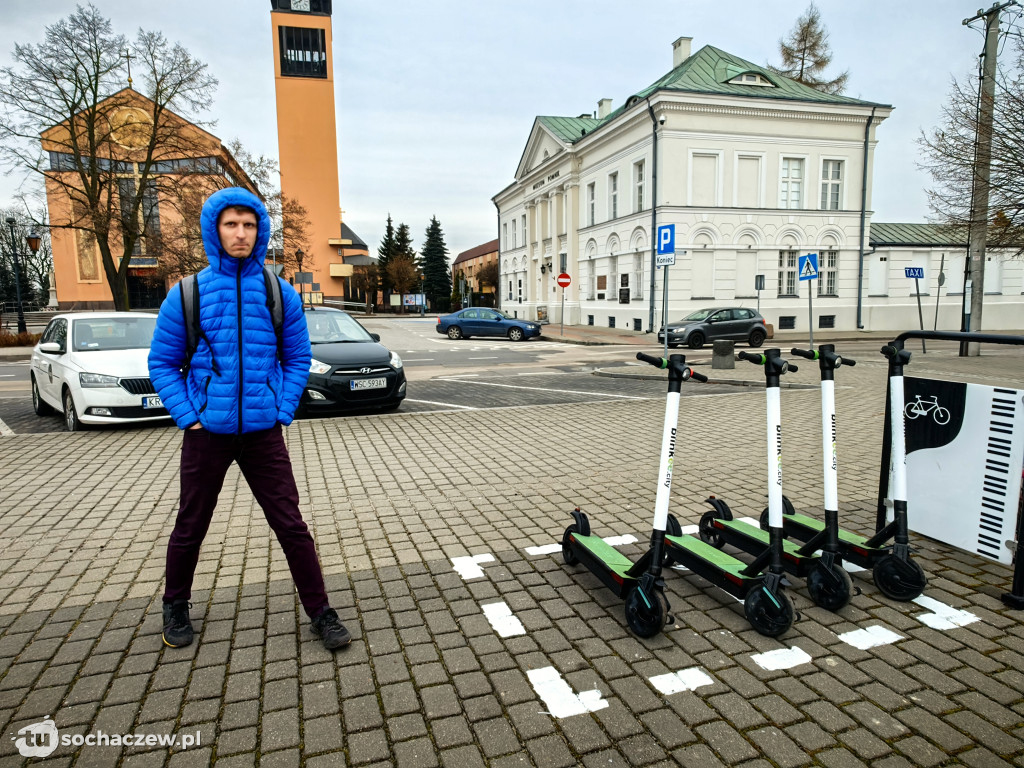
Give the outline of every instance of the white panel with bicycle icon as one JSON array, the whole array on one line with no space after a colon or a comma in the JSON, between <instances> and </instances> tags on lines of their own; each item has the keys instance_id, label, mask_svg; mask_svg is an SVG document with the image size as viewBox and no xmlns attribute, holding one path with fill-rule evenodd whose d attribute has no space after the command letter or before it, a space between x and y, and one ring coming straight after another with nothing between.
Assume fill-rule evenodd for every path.
<instances>
[{"instance_id":1,"label":"white panel with bicycle icon","mask_svg":"<svg viewBox=\"0 0 1024 768\"><path fill-rule=\"evenodd\" d=\"M910 528L917 533L1006 564L1013 563L1013 551L1006 543L1015 539L1024 459L1024 391L970 384L905 377L905 414L907 449L908 507Z\"/></svg>"}]
</instances>

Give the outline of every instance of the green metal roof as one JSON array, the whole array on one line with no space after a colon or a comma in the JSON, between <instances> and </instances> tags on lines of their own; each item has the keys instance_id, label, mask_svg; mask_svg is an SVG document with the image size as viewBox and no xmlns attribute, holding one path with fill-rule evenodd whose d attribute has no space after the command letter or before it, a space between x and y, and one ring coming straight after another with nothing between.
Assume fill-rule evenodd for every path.
<instances>
[{"instance_id":1,"label":"green metal roof","mask_svg":"<svg viewBox=\"0 0 1024 768\"><path fill-rule=\"evenodd\" d=\"M537 119L561 140L571 143L577 141L596 127L602 124L602 120L589 117L577 117L539 116Z\"/></svg>"},{"instance_id":2,"label":"green metal roof","mask_svg":"<svg viewBox=\"0 0 1024 768\"><path fill-rule=\"evenodd\" d=\"M963 233L959 235L944 225L935 224L881 223L871 222L868 242L874 247L887 246L909 247L913 246L930 247L966 247Z\"/></svg>"},{"instance_id":3,"label":"green metal roof","mask_svg":"<svg viewBox=\"0 0 1024 768\"><path fill-rule=\"evenodd\" d=\"M839 105L891 107L887 105L823 92L776 73L767 68L742 59L712 46L705 46L668 73L643 90L629 97L624 104L604 118L540 116L538 120L558 137L573 144L594 130L611 122L637 102L659 91L669 91L737 96L750 98L769 99ZM757 73L775 86L729 84L730 80L743 73Z\"/></svg>"}]
</instances>

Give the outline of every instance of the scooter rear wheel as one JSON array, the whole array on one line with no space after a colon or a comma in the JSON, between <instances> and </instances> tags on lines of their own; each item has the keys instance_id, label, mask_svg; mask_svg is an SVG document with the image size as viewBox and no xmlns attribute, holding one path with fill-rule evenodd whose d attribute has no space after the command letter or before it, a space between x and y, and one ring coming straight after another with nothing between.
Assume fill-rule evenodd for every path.
<instances>
[{"instance_id":1,"label":"scooter rear wheel","mask_svg":"<svg viewBox=\"0 0 1024 768\"><path fill-rule=\"evenodd\" d=\"M563 535L562 544L562 553L564 562L569 565L576 565L579 561L572 549L570 541L570 535L579 533L576 523L567 527Z\"/></svg>"},{"instance_id":2,"label":"scooter rear wheel","mask_svg":"<svg viewBox=\"0 0 1024 768\"><path fill-rule=\"evenodd\" d=\"M883 594L891 599L902 602L908 602L921 595L927 583L927 578L920 565L911 559L903 560L890 552L876 563L873 570L873 578L876 585Z\"/></svg>"},{"instance_id":3,"label":"scooter rear wheel","mask_svg":"<svg viewBox=\"0 0 1024 768\"><path fill-rule=\"evenodd\" d=\"M725 543L724 538L714 525L714 520L719 519L715 512L709 510L702 515L699 524L699 536L701 540L713 546L718 549L722 549Z\"/></svg>"},{"instance_id":4,"label":"scooter rear wheel","mask_svg":"<svg viewBox=\"0 0 1024 768\"><path fill-rule=\"evenodd\" d=\"M782 591L771 592L763 585L757 587L748 594L744 602L744 610L746 617L751 625L759 634L770 637L776 637L780 636L790 629L795 617L795 610L789 597Z\"/></svg>"},{"instance_id":5,"label":"scooter rear wheel","mask_svg":"<svg viewBox=\"0 0 1024 768\"><path fill-rule=\"evenodd\" d=\"M769 531L769 508L765 507L761 514L759 521L760 528L765 531ZM795 515L796 513L795 508L790 500L783 494L783 515Z\"/></svg>"},{"instance_id":6,"label":"scooter rear wheel","mask_svg":"<svg viewBox=\"0 0 1024 768\"><path fill-rule=\"evenodd\" d=\"M834 612L839 610L848 604L852 594L852 580L849 574L841 565L834 563L830 566L820 562L808 573L806 581L809 593L815 604L827 610Z\"/></svg>"},{"instance_id":7,"label":"scooter rear wheel","mask_svg":"<svg viewBox=\"0 0 1024 768\"><path fill-rule=\"evenodd\" d=\"M647 639L654 636L662 630L666 623L668 616L669 607L667 599L661 590L657 589L651 594L645 594L637 587L630 591L626 599L625 608L625 617L630 630L639 637Z\"/></svg>"}]
</instances>

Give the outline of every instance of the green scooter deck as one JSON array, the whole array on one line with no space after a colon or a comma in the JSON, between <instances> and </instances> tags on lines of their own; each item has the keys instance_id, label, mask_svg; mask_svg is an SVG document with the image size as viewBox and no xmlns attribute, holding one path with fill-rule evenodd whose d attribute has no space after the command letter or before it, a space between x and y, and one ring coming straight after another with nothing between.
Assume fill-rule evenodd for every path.
<instances>
[{"instance_id":1,"label":"green scooter deck","mask_svg":"<svg viewBox=\"0 0 1024 768\"><path fill-rule=\"evenodd\" d=\"M860 567L870 569L883 557L889 553L889 549L870 546L866 537L840 528L838 532L840 557ZM808 541L825 530L824 521L797 513L783 516L785 534L801 541Z\"/></svg>"},{"instance_id":2,"label":"green scooter deck","mask_svg":"<svg viewBox=\"0 0 1024 768\"><path fill-rule=\"evenodd\" d=\"M625 597L638 580L628 572L634 567L634 562L606 542L600 536L572 533L570 544L576 557L611 590L620 597Z\"/></svg>"},{"instance_id":3,"label":"green scooter deck","mask_svg":"<svg viewBox=\"0 0 1024 768\"><path fill-rule=\"evenodd\" d=\"M716 520L715 524L724 540L731 545L756 557L760 556L768 550L770 543L770 534L757 526L741 520ZM794 542L783 539L783 566L785 571L803 579L820 558L819 554L801 554L799 546Z\"/></svg>"},{"instance_id":4,"label":"green scooter deck","mask_svg":"<svg viewBox=\"0 0 1024 768\"><path fill-rule=\"evenodd\" d=\"M738 598L743 599L752 588L764 581L760 573L751 575L746 572L748 564L720 550L696 537L687 535L679 536L665 535L666 553L671 560L687 568L710 581Z\"/></svg>"}]
</instances>

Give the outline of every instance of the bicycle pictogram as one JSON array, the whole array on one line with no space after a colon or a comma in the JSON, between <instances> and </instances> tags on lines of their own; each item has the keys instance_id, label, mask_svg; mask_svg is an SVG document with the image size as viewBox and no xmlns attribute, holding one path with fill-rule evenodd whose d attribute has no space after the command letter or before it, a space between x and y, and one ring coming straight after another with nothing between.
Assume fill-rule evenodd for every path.
<instances>
[{"instance_id":1,"label":"bicycle pictogram","mask_svg":"<svg viewBox=\"0 0 1024 768\"><path fill-rule=\"evenodd\" d=\"M911 420L930 414L937 425L944 425L948 423L950 419L950 411L937 403L937 396L932 396L930 400L922 400L921 396L917 395L914 402L907 403L904 410L907 419Z\"/></svg>"}]
</instances>

